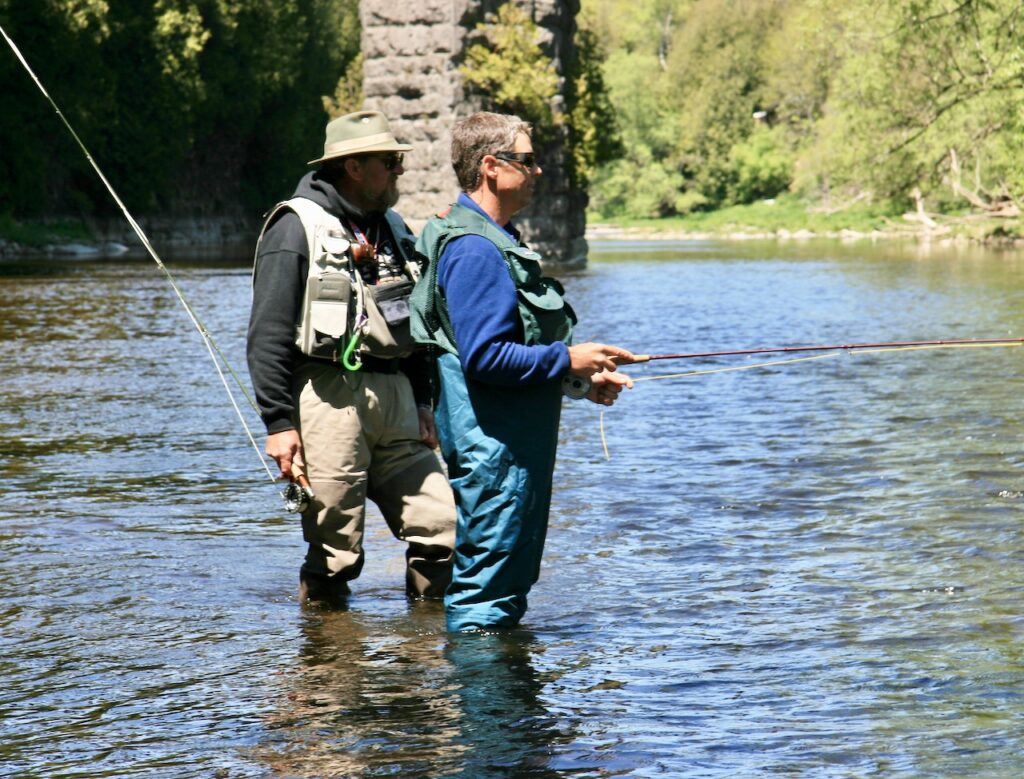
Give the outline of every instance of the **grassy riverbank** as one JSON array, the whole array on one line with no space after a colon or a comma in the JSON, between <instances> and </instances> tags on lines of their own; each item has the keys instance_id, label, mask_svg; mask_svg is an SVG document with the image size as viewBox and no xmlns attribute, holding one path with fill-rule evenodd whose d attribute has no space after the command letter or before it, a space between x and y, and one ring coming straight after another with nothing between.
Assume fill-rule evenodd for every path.
<instances>
[{"instance_id":1,"label":"grassy riverbank","mask_svg":"<svg viewBox=\"0 0 1024 779\"><path fill-rule=\"evenodd\" d=\"M46 222L20 222L7 215L0 215L0 242L33 249L41 249L52 245L93 241L94 237L84 222L68 219Z\"/></svg>"},{"instance_id":2,"label":"grassy riverbank","mask_svg":"<svg viewBox=\"0 0 1024 779\"><path fill-rule=\"evenodd\" d=\"M119 217L111 217L104 220L86 220L67 217L42 220L17 220L7 215L0 215L0 257L65 256L83 257L100 256L145 256L146 250L127 221ZM158 252L165 257L194 257L211 255L235 258L251 256L252 244L259 225L241 216L192 217L182 216L159 216L139 219L139 224Z\"/></svg>"},{"instance_id":3,"label":"grassy riverbank","mask_svg":"<svg viewBox=\"0 0 1024 779\"><path fill-rule=\"evenodd\" d=\"M794 197L781 198L681 216L652 219L628 218L609 220L593 214L588 215L588 236L594 238L645 238L658 239L715 237L720 239L811 237L933 238L975 242L1000 242L1024 240L1024 221L970 213L946 214L905 213L867 204L858 204L839 210L810 206Z\"/></svg>"}]
</instances>

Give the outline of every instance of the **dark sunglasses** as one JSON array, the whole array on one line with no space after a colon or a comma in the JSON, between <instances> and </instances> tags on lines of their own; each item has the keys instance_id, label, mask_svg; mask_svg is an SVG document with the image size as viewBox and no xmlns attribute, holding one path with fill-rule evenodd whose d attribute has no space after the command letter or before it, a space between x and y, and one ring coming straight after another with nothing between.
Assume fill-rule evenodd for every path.
<instances>
[{"instance_id":1,"label":"dark sunglasses","mask_svg":"<svg viewBox=\"0 0 1024 779\"><path fill-rule=\"evenodd\" d=\"M387 171L392 171L403 164L404 160L404 153L394 152L386 154L374 154L366 155L367 158L376 158L380 160Z\"/></svg>"},{"instance_id":2,"label":"dark sunglasses","mask_svg":"<svg viewBox=\"0 0 1024 779\"><path fill-rule=\"evenodd\" d=\"M533 152L519 152L501 151L492 155L496 158L503 161L520 163L531 169L536 166L535 155Z\"/></svg>"}]
</instances>

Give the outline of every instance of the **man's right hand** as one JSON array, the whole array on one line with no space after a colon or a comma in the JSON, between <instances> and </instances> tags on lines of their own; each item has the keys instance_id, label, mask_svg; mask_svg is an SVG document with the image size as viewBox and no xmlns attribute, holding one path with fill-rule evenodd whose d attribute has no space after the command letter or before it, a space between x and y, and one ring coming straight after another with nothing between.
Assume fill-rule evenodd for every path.
<instances>
[{"instance_id":1,"label":"man's right hand","mask_svg":"<svg viewBox=\"0 0 1024 779\"><path fill-rule=\"evenodd\" d=\"M601 371L615 372L617 365L633 363L634 359L633 353L618 347L596 343L589 342L568 347L570 359L570 373L577 376L588 378Z\"/></svg>"},{"instance_id":2,"label":"man's right hand","mask_svg":"<svg viewBox=\"0 0 1024 779\"><path fill-rule=\"evenodd\" d=\"M305 466L303 455L301 440L297 430L291 429L268 435L265 448L266 452L277 464L280 471L280 479L292 480L292 464L301 468Z\"/></svg>"}]
</instances>

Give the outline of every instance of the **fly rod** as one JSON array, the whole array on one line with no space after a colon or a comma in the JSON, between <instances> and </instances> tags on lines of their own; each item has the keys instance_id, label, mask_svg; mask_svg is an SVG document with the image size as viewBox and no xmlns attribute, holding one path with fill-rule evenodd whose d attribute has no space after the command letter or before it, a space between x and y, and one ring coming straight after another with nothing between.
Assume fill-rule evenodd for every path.
<instances>
[{"instance_id":1,"label":"fly rod","mask_svg":"<svg viewBox=\"0 0 1024 779\"><path fill-rule=\"evenodd\" d=\"M860 343L825 345L758 348L721 351L668 354L634 354L632 364L642 363L657 360L686 359L727 356L781 353L827 351L848 351L868 349L895 349L934 346L960 346L1010 344L1024 344L1024 338L1003 338L999 339L979 339Z\"/></svg>"},{"instance_id":2,"label":"fly rod","mask_svg":"<svg viewBox=\"0 0 1024 779\"><path fill-rule=\"evenodd\" d=\"M258 410L256 403L246 390L245 386L176 282L174 277L161 259L142 228L134 218L85 145L7 32L0 25L0 34L72 137L152 259L164 274L189 318L201 337L230 401L261 464L272 482L276 482L236 400L235 395L225 376L224 369L230 374L239 390L253 409ZM293 507L305 505L301 502L312 496L307 483L293 484L282 495L289 510L301 510Z\"/></svg>"}]
</instances>

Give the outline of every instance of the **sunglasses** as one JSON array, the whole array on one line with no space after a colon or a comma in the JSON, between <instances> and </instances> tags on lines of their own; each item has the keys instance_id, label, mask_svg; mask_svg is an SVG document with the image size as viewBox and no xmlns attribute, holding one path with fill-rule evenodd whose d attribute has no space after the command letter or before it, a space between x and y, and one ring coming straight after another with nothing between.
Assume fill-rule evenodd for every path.
<instances>
[{"instance_id":1,"label":"sunglasses","mask_svg":"<svg viewBox=\"0 0 1024 779\"><path fill-rule=\"evenodd\" d=\"M536 167L535 152L519 152L501 151L492 155L497 159L508 162L515 162L523 165L531 169Z\"/></svg>"},{"instance_id":2,"label":"sunglasses","mask_svg":"<svg viewBox=\"0 0 1024 779\"><path fill-rule=\"evenodd\" d=\"M404 160L404 153L395 152L386 154L374 154L366 155L367 158L375 158L380 160L387 171L392 171L403 164Z\"/></svg>"}]
</instances>

